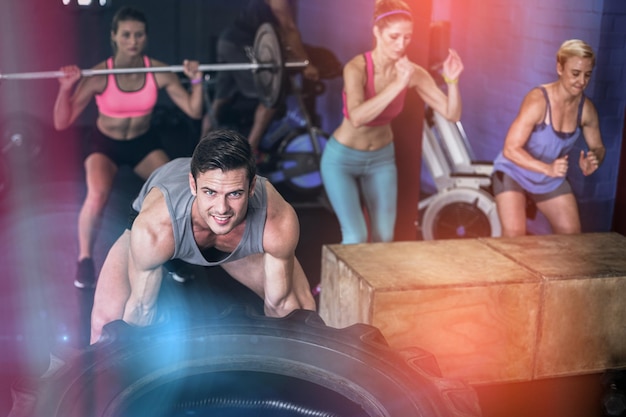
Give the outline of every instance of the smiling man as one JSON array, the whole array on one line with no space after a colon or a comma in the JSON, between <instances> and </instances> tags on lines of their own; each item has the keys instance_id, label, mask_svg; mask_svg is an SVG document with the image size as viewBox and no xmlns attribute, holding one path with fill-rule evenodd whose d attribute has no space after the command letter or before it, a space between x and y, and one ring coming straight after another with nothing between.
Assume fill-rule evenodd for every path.
<instances>
[{"instance_id":1,"label":"smiling man","mask_svg":"<svg viewBox=\"0 0 626 417\"><path fill-rule=\"evenodd\" d=\"M144 185L132 205L134 217L125 231L109 251L97 283L91 322L91 344L100 338L102 327L111 321L122 319L130 324L141 326L149 325L158 318L157 300L164 274L163 264L177 258L192 265L210 266L219 265L231 276L252 290L263 299L265 315L281 317L296 309L316 309L304 271L294 254L299 238L299 222L294 210L265 178L256 175L255 161L248 141L236 132L227 130L218 130L210 133L199 142L191 158L179 158L168 163L153 173Z\"/></svg>"}]
</instances>

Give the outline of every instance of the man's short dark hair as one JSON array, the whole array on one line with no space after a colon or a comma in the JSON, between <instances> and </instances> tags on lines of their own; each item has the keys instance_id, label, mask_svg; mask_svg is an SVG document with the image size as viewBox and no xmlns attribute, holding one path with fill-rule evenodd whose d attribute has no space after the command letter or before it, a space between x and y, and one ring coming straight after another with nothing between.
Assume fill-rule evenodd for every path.
<instances>
[{"instance_id":1,"label":"man's short dark hair","mask_svg":"<svg viewBox=\"0 0 626 417\"><path fill-rule=\"evenodd\" d=\"M256 175L256 162L250 144L244 136L233 130L225 129L218 129L210 132L199 141L193 153L191 161L191 172L194 179L197 179L198 174L203 173L210 170L219 169L225 172L232 170L244 168L246 169L250 186Z\"/></svg>"}]
</instances>

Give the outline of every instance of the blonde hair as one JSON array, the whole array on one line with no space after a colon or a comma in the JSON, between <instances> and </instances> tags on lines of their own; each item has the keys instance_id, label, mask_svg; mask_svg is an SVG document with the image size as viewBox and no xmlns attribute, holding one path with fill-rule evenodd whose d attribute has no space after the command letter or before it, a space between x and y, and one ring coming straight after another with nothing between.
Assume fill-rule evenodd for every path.
<instances>
[{"instance_id":1,"label":"blonde hair","mask_svg":"<svg viewBox=\"0 0 626 417\"><path fill-rule=\"evenodd\" d=\"M592 66L595 66L595 55L593 50L590 45L585 42L581 40L575 39L571 39L565 41L560 47L556 54L557 63L564 65L567 60L572 57L590 58L592 62Z\"/></svg>"},{"instance_id":2,"label":"blonde hair","mask_svg":"<svg viewBox=\"0 0 626 417\"><path fill-rule=\"evenodd\" d=\"M389 24L389 23L401 20L413 21L411 10L409 6L402 0L376 0L373 20L374 24L382 28Z\"/></svg>"}]
</instances>

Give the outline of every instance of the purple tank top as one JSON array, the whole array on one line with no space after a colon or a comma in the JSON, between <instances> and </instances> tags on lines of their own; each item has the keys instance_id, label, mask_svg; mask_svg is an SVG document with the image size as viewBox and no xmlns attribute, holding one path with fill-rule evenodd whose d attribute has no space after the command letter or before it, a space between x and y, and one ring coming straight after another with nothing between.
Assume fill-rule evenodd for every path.
<instances>
[{"instance_id":1,"label":"purple tank top","mask_svg":"<svg viewBox=\"0 0 626 417\"><path fill-rule=\"evenodd\" d=\"M534 128L524 148L531 156L545 163L551 163L556 159L569 153L582 133L581 124L583 106L585 101L585 97L583 93L578 109L576 129L572 132L560 132L555 130L552 124L551 106L547 92L544 87L539 87L543 93L547 104L546 113L550 124L545 123L546 118ZM541 173L529 170L521 167L504 157L501 151L494 161L494 171L502 171L511 177L526 190L532 193L541 194L551 192L560 186L565 179L564 177L550 177Z\"/></svg>"}]
</instances>

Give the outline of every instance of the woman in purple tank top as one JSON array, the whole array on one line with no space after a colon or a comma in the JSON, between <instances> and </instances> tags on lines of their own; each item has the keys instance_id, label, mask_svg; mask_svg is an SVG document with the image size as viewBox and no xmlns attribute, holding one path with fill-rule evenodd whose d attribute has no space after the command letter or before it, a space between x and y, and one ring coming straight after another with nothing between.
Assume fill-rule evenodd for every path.
<instances>
[{"instance_id":1,"label":"woman in purple tank top","mask_svg":"<svg viewBox=\"0 0 626 417\"><path fill-rule=\"evenodd\" d=\"M605 155L605 148L600 135L598 115L595 106L583 93L589 82L595 63L595 56L591 46L580 40L568 40L562 44L556 55L558 79L530 91L523 100L521 107L507 134L503 150L494 161L493 187L503 236L507 237L522 236L526 234L526 199L531 198L550 224L553 232L557 234L572 234L582 232L577 203L566 177L569 166L568 155L580 135L584 136L589 151L581 150L577 162L583 174L588 176L597 170Z\"/></svg>"},{"instance_id":2,"label":"woman in purple tank top","mask_svg":"<svg viewBox=\"0 0 626 417\"><path fill-rule=\"evenodd\" d=\"M406 89L414 89L429 106L451 121L458 121L461 115L461 99L457 82L464 66L456 52L451 49L443 65L443 76L448 85L447 94L439 88L428 71L412 62L406 56L406 51L413 34L413 17L407 4L401 0L378 0L375 5L373 34L376 40L374 49L351 59L344 67L344 119L325 147L321 162L321 173L327 195L340 223L343 244L368 242L368 230L361 202L365 203L370 221L371 241L392 241L395 226L397 199L397 171L395 160L391 122L402 110Z\"/></svg>"}]
</instances>

